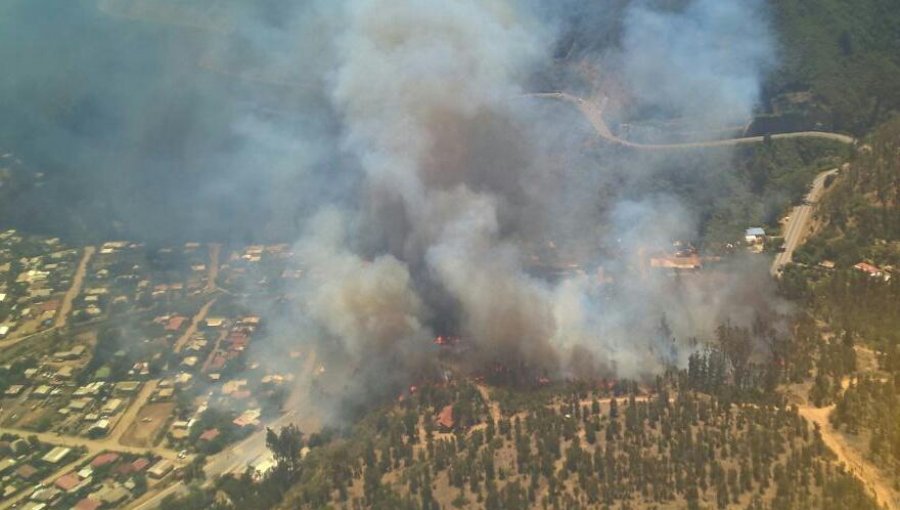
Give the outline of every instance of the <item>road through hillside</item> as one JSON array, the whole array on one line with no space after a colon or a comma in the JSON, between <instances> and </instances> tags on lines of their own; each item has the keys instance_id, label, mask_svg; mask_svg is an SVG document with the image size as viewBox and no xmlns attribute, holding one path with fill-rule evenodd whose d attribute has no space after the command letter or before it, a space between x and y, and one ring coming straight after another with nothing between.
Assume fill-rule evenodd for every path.
<instances>
[{"instance_id":1,"label":"road through hillside","mask_svg":"<svg viewBox=\"0 0 900 510\"><path fill-rule=\"evenodd\" d=\"M699 142L692 142L665 144L652 144L636 143L620 138L613 133L603 118L603 106L564 92L528 94L528 97L533 97L563 100L576 106L587 119L600 137L614 144L641 150L664 150L708 148L723 147L765 142L766 136L743 137ZM781 133L768 135L772 139L807 138L825 139L850 144L857 142L853 137L837 133L812 131Z\"/></svg>"},{"instance_id":2,"label":"road through hillside","mask_svg":"<svg viewBox=\"0 0 900 510\"><path fill-rule=\"evenodd\" d=\"M812 212L815 205L821 197L825 189L824 183L828 176L836 174L839 170L833 169L821 173L815 178L803 203L794 207L790 216L784 227L784 250L776 255L769 272L774 276L778 276L785 265L791 262L793 253L805 238L809 231L809 222L812 217Z\"/></svg>"}]
</instances>

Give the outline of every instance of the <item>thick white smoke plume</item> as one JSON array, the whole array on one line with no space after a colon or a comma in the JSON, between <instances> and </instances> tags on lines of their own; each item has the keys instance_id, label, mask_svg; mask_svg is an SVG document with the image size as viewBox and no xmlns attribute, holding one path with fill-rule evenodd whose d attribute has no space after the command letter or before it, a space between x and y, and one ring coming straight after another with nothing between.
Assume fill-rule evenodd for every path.
<instances>
[{"instance_id":1,"label":"thick white smoke plume","mask_svg":"<svg viewBox=\"0 0 900 510\"><path fill-rule=\"evenodd\" d=\"M15 221L80 232L103 240L122 237L169 243L175 239L241 244L294 241L304 276L284 294L301 298L291 312L270 320L270 331L297 351L314 344L329 375L346 366L352 393L389 389L440 373L433 338L438 335L460 336L459 365L479 373L502 365L521 381L602 373L639 377L685 361L695 337L705 342L722 320L749 323L771 290L764 264L737 259L727 268L678 277L648 268L648 258L679 240L696 240L712 208L683 197L693 194L715 200L728 195L716 185L732 163L727 148L685 154L647 153L604 143L574 105L529 95L534 92L564 91L608 106L607 123L690 119L698 132L743 120L752 112L773 48L762 0L70 0L49 8L42 2L11 0L0 6L0 43L10 67L0 80L0 139L47 171L47 184L7 194L3 209Z\"/></svg>"},{"instance_id":2,"label":"thick white smoke plume","mask_svg":"<svg viewBox=\"0 0 900 510\"><path fill-rule=\"evenodd\" d=\"M582 144L594 136L575 109L526 97L534 73L550 64L561 23L543 23L525 4L503 0L349 0L324 11L336 33L328 51L333 65L321 79L337 116L343 153L359 165L353 170L337 165L332 172L360 171L357 201L326 204L311 218L296 251L307 271L300 285L301 315L315 338L341 354L340 362L353 377L352 390L392 389L437 374L435 335L458 335L464 344L462 366L475 371L506 369L519 381L533 382L539 377L610 375L642 377L683 362L694 347L691 337L707 338L723 320L751 321L758 297L768 293L763 280L746 281L747 266L731 272L734 276L695 275L681 279L647 269L647 254L671 248L673 241L697 236L694 218L675 198L659 192L622 198L600 198L608 176L623 170L649 174L661 160L586 153ZM638 99L651 106L662 102L681 113L696 107L717 122L748 113L755 99L759 65L742 74L720 61L718 17L733 22L740 3L697 0L678 13L659 13L641 4L625 15L622 45L611 61L634 60L620 69ZM747 37L765 37L758 29L746 29ZM697 101L702 96L712 102L701 108ZM751 64L763 56L751 50Z\"/></svg>"}]
</instances>

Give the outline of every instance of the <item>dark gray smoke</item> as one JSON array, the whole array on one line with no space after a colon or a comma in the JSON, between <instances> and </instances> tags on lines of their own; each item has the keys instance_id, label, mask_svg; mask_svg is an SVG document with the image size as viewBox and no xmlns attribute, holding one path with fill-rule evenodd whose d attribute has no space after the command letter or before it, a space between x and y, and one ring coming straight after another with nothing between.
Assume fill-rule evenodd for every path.
<instances>
[{"instance_id":1,"label":"dark gray smoke","mask_svg":"<svg viewBox=\"0 0 900 510\"><path fill-rule=\"evenodd\" d=\"M572 373L572 353L591 354L594 373L603 368L625 376L641 376L684 361L690 347L659 338L660 319L665 316L677 338L707 337L721 320L749 320L756 303L744 295L743 269L735 277L693 276L680 281L646 268L648 254L671 247L674 240L695 238L696 220L674 197L660 192L605 204L599 196L607 166L617 165L647 175L664 166L661 159L641 159L648 169L612 155L596 159L582 155L574 139L586 140L591 134L562 111L521 97L531 76L549 62L563 23L544 24L524 6L502 1L345 1L332 78L332 102L342 117L344 148L357 157L365 175L361 208L344 212L344 222L327 213L332 230L351 223L362 235L328 237L328 256L306 259L313 271L327 276L303 284L324 337L348 344L360 363L370 363L369 348L392 352L408 339L428 339L447 316L453 317L450 330L472 344L474 366L499 363L531 373L555 376ZM753 107L770 45L756 4L698 1L672 12L656 11L643 2L631 6L625 14L621 46L609 48L605 54L638 102L682 115L694 112L713 124L746 117ZM581 266L561 278L542 278L531 269L542 264ZM738 62L727 59L722 45L746 40L750 46L739 51ZM318 245L319 232L301 240L304 251ZM733 29L739 19L748 25Z\"/></svg>"}]
</instances>

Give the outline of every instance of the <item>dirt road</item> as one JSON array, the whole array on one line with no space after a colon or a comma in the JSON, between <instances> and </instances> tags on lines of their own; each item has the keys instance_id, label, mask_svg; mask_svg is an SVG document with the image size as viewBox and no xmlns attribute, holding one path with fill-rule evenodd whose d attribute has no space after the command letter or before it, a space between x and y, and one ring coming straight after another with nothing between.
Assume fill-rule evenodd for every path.
<instances>
[{"instance_id":1,"label":"dirt road","mask_svg":"<svg viewBox=\"0 0 900 510\"><path fill-rule=\"evenodd\" d=\"M85 250L73 277L73 282L64 297L59 310L54 320L54 325L46 329L25 335L21 336L16 336L0 341L0 349L4 349L15 345L25 340L57 330L65 327L72 305L73 300L78 296L81 291L88 264L95 251L94 246L87 246Z\"/></svg>"},{"instance_id":2,"label":"dirt road","mask_svg":"<svg viewBox=\"0 0 900 510\"><path fill-rule=\"evenodd\" d=\"M95 252L95 247L91 246L86 246L74 276L72 284L66 293L60 308L54 322L54 327L59 328L64 327L68 318L72 305L73 300L78 296L81 291L89 262Z\"/></svg>"},{"instance_id":3,"label":"dirt road","mask_svg":"<svg viewBox=\"0 0 900 510\"><path fill-rule=\"evenodd\" d=\"M490 398L489 390L485 384L477 384L476 387L480 394L482 399L489 408L492 419L496 424L500 423L502 417L500 408L498 403Z\"/></svg>"},{"instance_id":4,"label":"dirt road","mask_svg":"<svg viewBox=\"0 0 900 510\"><path fill-rule=\"evenodd\" d=\"M219 261L221 248L221 244L216 243L208 244L209 252L209 263L208 280L206 288L207 292L214 292L217 288L216 282L219 269Z\"/></svg>"},{"instance_id":5,"label":"dirt road","mask_svg":"<svg viewBox=\"0 0 900 510\"><path fill-rule=\"evenodd\" d=\"M199 325L206 317L212 305L216 302L217 298L213 298L202 307L193 317L189 326L183 335L176 340L173 351L179 354L194 333L195 333Z\"/></svg>"},{"instance_id":6,"label":"dirt road","mask_svg":"<svg viewBox=\"0 0 900 510\"><path fill-rule=\"evenodd\" d=\"M822 408L817 408L807 405L799 407L799 414L809 421L818 425L825 445L837 455L838 459L846 465L847 469L867 487L873 491L879 504L883 505L890 510L900 510L900 503L891 489L890 482L882 477L877 468L870 463L854 449L848 445L842 436L831 427L828 417L835 405Z\"/></svg>"},{"instance_id":7,"label":"dirt road","mask_svg":"<svg viewBox=\"0 0 900 510\"><path fill-rule=\"evenodd\" d=\"M91 455L105 450L141 454L151 452L162 457L172 460L177 460L177 452L164 448L143 448L131 447L120 445L108 437L99 439L90 439L81 437L36 432L30 430L2 427L0 430L0 434L10 433L23 437L36 436L41 442L70 447L85 447Z\"/></svg>"},{"instance_id":8,"label":"dirt road","mask_svg":"<svg viewBox=\"0 0 900 510\"><path fill-rule=\"evenodd\" d=\"M650 144L636 143L620 138L613 133L603 118L603 106L573 95L563 92L528 94L528 97L548 98L562 100L574 104L588 120L598 135L605 140L618 145L641 150L659 150L690 149L723 147L765 142L766 136L743 137L702 142L694 142L663 144ZM851 144L857 141L852 137L837 133L813 131L773 134L768 137L772 139L803 138L815 138L826 139Z\"/></svg>"},{"instance_id":9,"label":"dirt road","mask_svg":"<svg viewBox=\"0 0 900 510\"><path fill-rule=\"evenodd\" d=\"M55 326L54 326L47 329L33 333L28 334L23 336L14 337L0 341L0 350L8 348L18 344L23 341L42 335L48 334L59 329Z\"/></svg>"},{"instance_id":10,"label":"dirt road","mask_svg":"<svg viewBox=\"0 0 900 510\"><path fill-rule=\"evenodd\" d=\"M128 408L119 419L115 427L108 435L108 439L116 444L120 444L121 438L124 433L134 421L140 410L147 402L159 383L159 380L150 380L145 383Z\"/></svg>"},{"instance_id":11,"label":"dirt road","mask_svg":"<svg viewBox=\"0 0 900 510\"><path fill-rule=\"evenodd\" d=\"M775 277L780 274L784 266L792 260L792 255L796 248L802 243L809 231L809 222L815 205L821 197L824 191L824 183L828 176L836 174L838 170L834 169L819 173L814 180L803 204L794 207L787 223L784 228L784 251L777 254L770 269L770 273Z\"/></svg>"}]
</instances>

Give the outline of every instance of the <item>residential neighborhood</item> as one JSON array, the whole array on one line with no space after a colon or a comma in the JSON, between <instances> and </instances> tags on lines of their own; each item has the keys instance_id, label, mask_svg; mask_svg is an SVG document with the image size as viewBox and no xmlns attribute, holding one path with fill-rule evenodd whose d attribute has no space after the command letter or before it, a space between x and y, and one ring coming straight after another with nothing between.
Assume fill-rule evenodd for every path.
<instances>
[{"instance_id":1,"label":"residential neighborhood","mask_svg":"<svg viewBox=\"0 0 900 510\"><path fill-rule=\"evenodd\" d=\"M0 340L10 344L0 355L0 506L34 510L72 508L83 510L118 508L156 486L166 486L181 479L195 457L215 454L244 439L264 431L264 424L280 417L294 375L255 362L247 353L266 337L265 318L246 307L236 293L270 293L303 272L290 267L291 254L288 245L239 247L220 256L218 246L190 242L176 247L151 247L132 241L111 241L80 249L66 247L56 238L25 237L10 229L0 235ZM248 459L247 465L265 460Z\"/></svg>"},{"instance_id":2,"label":"residential neighborhood","mask_svg":"<svg viewBox=\"0 0 900 510\"><path fill-rule=\"evenodd\" d=\"M82 251L66 246L57 238L42 238L20 234L15 230L8 230L0 233L0 341L8 341L51 329L60 315L67 313L64 309L65 294L71 286Z\"/></svg>"}]
</instances>

